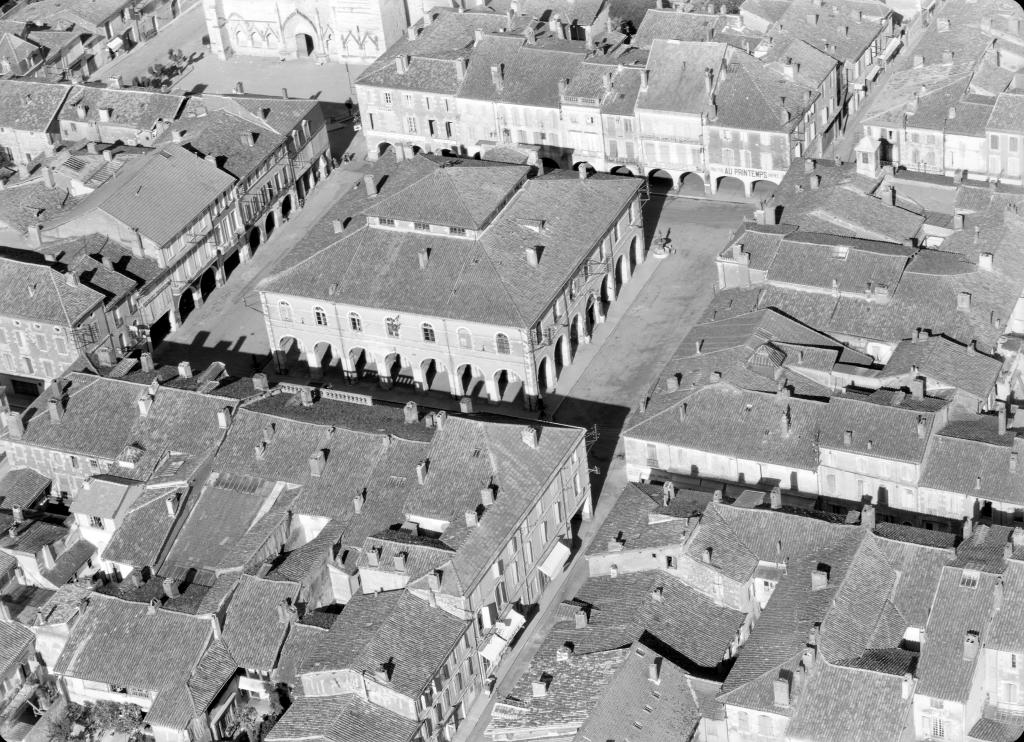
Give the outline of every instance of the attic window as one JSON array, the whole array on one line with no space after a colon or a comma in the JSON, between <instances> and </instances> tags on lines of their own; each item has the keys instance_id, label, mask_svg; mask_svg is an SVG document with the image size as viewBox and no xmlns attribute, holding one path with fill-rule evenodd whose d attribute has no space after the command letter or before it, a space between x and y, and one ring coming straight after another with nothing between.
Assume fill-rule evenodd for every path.
<instances>
[{"instance_id":1,"label":"attic window","mask_svg":"<svg viewBox=\"0 0 1024 742\"><path fill-rule=\"evenodd\" d=\"M959 586L971 589L977 588L979 580L979 572L972 570L967 570L963 570Z\"/></svg>"},{"instance_id":2,"label":"attic window","mask_svg":"<svg viewBox=\"0 0 1024 742\"><path fill-rule=\"evenodd\" d=\"M459 235L464 236L466 233L466 229L461 227L449 227L449 233L453 235Z\"/></svg>"},{"instance_id":3,"label":"attic window","mask_svg":"<svg viewBox=\"0 0 1024 742\"><path fill-rule=\"evenodd\" d=\"M414 229L422 231L429 231L431 226L427 223L421 222L414 222Z\"/></svg>"},{"instance_id":4,"label":"attic window","mask_svg":"<svg viewBox=\"0 0 1024 742\"><path fill-rule=\"evenodd\" d=\"M836 245L831 246L831 257L840 260L846 260L848 257L849 250L848 246Z\"/></svg>"},{"instance_id":5,"label":"attic window","mask_svg":"<svg viewBox=\"0 0 1024 742\"><path fill-rule=\"evenodd\" d=\"M395 224L394 219L381 217L378 221L381 226L394 226Z\"/></svg>"},{"instance_id":6,"label":"attic window","mask_svg":"<svg viewBox=\"0 0 1024 742\"><path fill-rule=\"evenodd\" d=\"M636 729L641 730L643 729L643 725L640 721L635 721L634 720L633 725Z\"/></svg>"}]
</instances>

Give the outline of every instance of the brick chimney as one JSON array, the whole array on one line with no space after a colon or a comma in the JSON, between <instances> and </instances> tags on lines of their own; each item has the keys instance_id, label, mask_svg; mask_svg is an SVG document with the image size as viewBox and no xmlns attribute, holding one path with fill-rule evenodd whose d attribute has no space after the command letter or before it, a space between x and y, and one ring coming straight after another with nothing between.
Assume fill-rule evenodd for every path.
<instances>
[{"instance_id":1,"label":"brick chimney","mask_svg":"<svg viewBox=\"0 0 1024 742\"><path fill-rule=\"evenodd\" d=\"M24 436L24 423L19 413L8 410L5 414L8 436L13 440L21 440Z\"/></svg>"},{"instance_id":2,"label":"brick chimney","mask_svg":"<svg viewBox=\"0 0 1024 742\"><path fill-rule=\"evenodd\" d=\"M309 464L310 476L317 478L322 477L326 463L327 453L326 449L320 449L309 456Z\"/></svg>"},{"instance_id":3,"label":"brick chimney","mask_svg":"<svg viewBox=\"0 0 1024 742\"><path fill-rule=\"evenodd\" d=\"M967 630L964 636L962 658L966 661L972 661L976 659L978 655L980 640L979 632L974 630Z\"/></svg>"},{"instance_id":4,"label":"brick chimney","mask_svg":"<svg viewBox=\"0 0 1024 742\"><path fill-rule=\"evenodd\" d=\"M780 672L780 675L773 680L773 698L775 706L786 708L790 707L790 680Z\"/></svg>"},{"instance_id":5,"label":"brick chimney","mask_svg":"<svg viewBox=\"0 0 1024 742\"><path fill-rule=\"evenodd\" d=\"M48 400L48 409L50 420L55 423L60 423L64 412L62 401L60 399L52 398Z\"/></svg>"}]
</instances>

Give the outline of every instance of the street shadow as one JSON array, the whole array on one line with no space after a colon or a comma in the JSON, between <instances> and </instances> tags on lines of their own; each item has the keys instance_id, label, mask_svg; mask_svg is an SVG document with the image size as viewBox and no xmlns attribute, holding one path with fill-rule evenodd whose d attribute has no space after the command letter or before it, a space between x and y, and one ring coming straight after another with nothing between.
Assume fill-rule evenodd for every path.
<instances>
[{"instance_id":1,"label":"street shadow","mask_svg":"<svg viewBox=\"0 0 1024 742\"><path fill-rule=\"evenodd\" d=\"M630 408L623 405L572 397L566 397L559 406L553 423L576 426L585 428L590 470L590 481L596 509L620 440L624 424L630 413ZM574 536L573 550L579 549L578 538Z\"/></svg>"},{"instance_id":2,"label":"street shadow","mask_svg":"<svg viewBox=\"0 0 1024 742\"><path fill-rule=\"evenodd\" d=\"M666 201L668 197L661 193L656 193L652 191L651 196L645 205L643 210L645 246L650 247L655 236L661 214L665 207Z\"/></svg>"},{"instance_id":3,"label":"street shadow","mask_svg":"<svg viewBox=\"0 0 1024 742\"><path fill-rule=\"evenodd\" d=\"M173 340L165 340L154 350L154 358L159 364L174 365L182 361L189 361L194 367L206 367L211 363L219 361L225 365L227 373L234 377L250 376L254 373L261 372L269 363L271 359L268 354L255 354L242 351L247 336L241 336L233 340L221 340L211 345L206 345L210 340L210 333L205 330L196 334L191 342L185 343Z\"/></svg>"},{"instance_id":4,"label":"street shadow","mask_svg":"<svg viewBox=\"0 0 1024 742\"><path fill-rule=\"evenodd\" d=\"M188 95L199 95L203 93L207 90L209 86L205 83L198 83L191 88Z\"/></svg>"}]
</instances>

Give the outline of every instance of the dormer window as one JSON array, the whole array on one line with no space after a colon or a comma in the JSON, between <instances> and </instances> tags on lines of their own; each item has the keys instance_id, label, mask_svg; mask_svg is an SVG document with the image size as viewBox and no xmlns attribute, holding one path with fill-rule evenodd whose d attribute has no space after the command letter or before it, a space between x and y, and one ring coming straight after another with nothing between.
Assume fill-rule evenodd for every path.
<instances>
[{"instance_id":1,"label":"dormer window","mask_svg":"<svg viewBox=\"0 0 1024 742\"><path fill-rule=\"evenodd\" d=\"M979 578L979 574L977 571L973 570L964 569L961 576L960 586L965 588L974 589L978 587Z\"/></svg>"}]
</instances>

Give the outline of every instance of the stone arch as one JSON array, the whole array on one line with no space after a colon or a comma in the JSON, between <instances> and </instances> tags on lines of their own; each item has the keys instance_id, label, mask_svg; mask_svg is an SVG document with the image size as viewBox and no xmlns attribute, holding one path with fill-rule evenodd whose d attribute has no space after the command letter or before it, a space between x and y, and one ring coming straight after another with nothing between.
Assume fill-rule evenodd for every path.
<instances>
[{"instance_id":1,"label":"stone arch","mask_svg":"<svg viewBox=\"0 0 1024 742\"><path fill-rule=\"evenodd\" d=\"M298 34L303 33L312 37L318 44L321 38L316 26L310 18L300 11L296 10L289 15L284 21L282 25L282 31L285 39L292 39Z\"/></svg>"},{"instance_id":2,"label":"stone arch","mask_svg":"<svg viewBox=\"0 0 1024 742\"><path fill-rule=\"evenodd\" d=\"M631 167L623 165L619 165L611 168L610 172L611 174L629 176L635 176L636 173L634 171Z\"/></svg>"},{"instance_id":3,"label":"stone arch","mask_svg":"<svg viewBox=\"0 0 1024 742\"><path fill-rule=\"evenodd\" d=\"M602 313L606 316L614 295L613 294L614 289L613 284L614 279L612 273L608 272L604 276L601 282L599 297Z\"/></svg>"},{"instance_id":4,"label":"stone arch","mask_svg":"<svg viewBox=\"0 0 1024 742\"><path fill-rule=\"evenodd\" d=\"M541 361L538 367L538 386L540 393L549 393L554 387L555 380L550 378L551 370L551 364L548 357L544 357Z\"/></svg>"},{"instance_id":5,"label":"stone arch","mask_svg":"<svg viewBox=\"0 0 1024 742\"><path fill-rule=\"evenodd\" d=\"M423 380L423 384L424 390L451 393L451 389L447 369L444 364L437 360L432 358L427 358L422 361L420 365L420 369Z\"/></svg>"},{"instance_id":6,"label":"stone arch","mask_svg":"<svg viewBox=\"0 0 1024 742\"><path fill-rule=\"evenodd\" d=\"M560 164L555 160L551 158L547 157L540 158L540 163L543 167L544 171L554 170L561 169Z\"/></svg>"},{"instance_id":7,"label":"stone arch","mask_svg":"<svg viewBox=\"0 0 1024 742\"><path fill-rule=\"evenodd\" d=\"M184 322L188 317L196 308L194 298L190 289L186 289L178 298L178 310L181 321Z\"/></svg>"},{"instance_id":8,"label":"stone arch","mask_svg":"<svg viewBox=\"0 0 1024 742\"><path fill-rule=\"evenodd\" d=\"M349 374L355 380L359 380L365 378L375 378L377 375L377 366L372 356L363 347L355 347L350 349L348 353L349 365Z\"/></svg>"},{"instance_id":9,"label":"stone arch","mask_svg":"<svg viewBox=\"0 0 1024 742\"><path fill-rule=\"evenodd\" d=\"M199 282L200 294L204 302L216 287L216 268L212 266L201 275Z\"/></svg>"},{"instance_id":10,"label":"stone arch","mask_svg":"<svg viewBox=\"0 0 1024 742\"><path fill-rule=\"evenodd\" d=\"M302 348L301 342L296 338L292 336L284 336L279 340L275 355L279 371L284 371L295 365L301 360Z\"/></svg>"},{"instance_id":11,"label":"stone arch","mask_svg":"<svg viewBox=\"0 0 1024 742\"><path fill-rule=\"evenodd\" d=\"M270 237L276 228L276 216L273 210L267 214L264 227L266 238Z\"/></svg>"},{"instance_id":12,"label":"stone arch","mask_svg":"<svg viewBox=\"0 0 1024 742\"><path fill-rule=\"evenodd\" d=\"M460 387L464 396L476 396L485 390L485 377L481 369L470 364L462 364L457 370L457 376Z\"/></svg>"},{"instance_id":13,"label":"stone arch","mask_svg":"<svg viewBox=\"0 0 1024 742\"><path fill-rule=\"evenodd\" d=\"M589 174L593 174L597 170L589 162L585 161L578 161L572 165L572 171L578 171L583 169Z\"/></svg>"},{"instance_id":14,"label":"stone arch","mask_svg":"<svg viewBox=\"0 0 1024 742\"><path fill-rule=\"evenodd\" d=\"M574 358L578 350L581 339L583 335L583 316L577 313L573 318L570 324L569 331L569 343L568 347L570 352L570 361Z\"/></svg>"},{"instance_id":15,"label":"stone arch","mask_svg":"<svg viewBox=\"0 0 1024 742\"><path fill-rule=\"evenodd\" d=\"M493 376L496 397L495 401L514 402L523 392L523 383L519 376L513 371L506 369L498 369Z\"/></svg>"},{"instance_id":16,"label":"stone arch","mask_svg":"<svg viewBox=\"0 0 1024 742\"><path fill-rule=\"evenodd\" d=\"M629 250L630 260L630 270L631 274L635 270L636 266L643 262L644 256L644 243L642 240L638 240L636 236L634 236L631 241Z\"/></svg>"},{"instance_id":17,"label":"stone arch","mask_svg":"<svg viewBox=\"0 0 1024 742\"><path fill-rule=\"evenodd\" d=\"M738 185L744 194L747 192L747 184L740 178L733 176L720 176L715 179L715 186L714 190L717 194L724 186L727 192L734 195Z\"/></svg>"},{"instance_id":18,"label":"stone arch","mask_svg":"<svg viewBox=\"0 0 1024 742\"><path fill-rule=\"evenodd\" d=\"M660 192L667 192L671 190L675 187L675 176L670 172L666 170L658 168L654 168L647 172L647 179L651 189Z\"/></svg>"},{"instance_id":19,"label":"stone arch","mask_svg":"<svg viewBox=\"0 0 1024 742\"><path fill-rule=\"evenodd\" d=\"M563 369L571 360L568 354L567 347L568 340L565 335L561 335L556 342L554 349L554 360L555 378L560 377Z\"/></svg>"},{"instance_id":20,"label":"stone arch","mask_svg":"<svg viewBox=\"0 0 1024 742\"><path fill-rule=\"evenodd\" d=\"M585 330L588 335L592 333L598 322L597 302L594 295L592 294L587 301L585 313Z\"/></svg>"},{"instance_id":21,"label":"stone arch","mask_svg":"<svg viewBox=\"0 0 1024 742\"><path fill-rule=\"evenodd\" d=\"M254 254L261 244L262 242L262 231L260 226L256 225L249 231L248 242L251 254Z\"/></svg>"},{"instance_id":22,"label":"stone arch","mask_svg":"<svg viewBox=\"0 0 1024 742\"><path fill-rule=\"evenodd\" d=\"M398 385L409 385L413 383L413 377L412 368L409 364L408 359L399 353L395 352L386 355L380 373L389 377L392 383Z\"/></svg>"},{"instance_id":23,"label":"stone arch","mask_svg":"<svg viewBox=\"0 0 1024 742\"><path fill-rule=\"evenodd\" d=\"M697 172L683 172L679 178L679 188L681 192L703 195L705 191L705 183L703 175Z\"/></svg>"},{"instance_id":24,"label":"stone arch","mask_svg":"<svg viewBox=\"0 0 1024 742\"><path fill-rule=\"evenodd\" d=\"M378 158L382 156L389 150L395 149L391 143L386 141L383 141L377 144L377 154Z\"/></svg>"},{"instance_id":25,"label":"stone arch","mask_svg":"<svg viewBox=\"0 0 1024 742\"><path fill-rule=\"evenodd\" d=\"M614 272L614 280L617 294L628 280L629 278L625 264L626 257L624 255L620 255L616 261Z\"/></svg>"},{"instance_id":26,"label":"stone arch","mask_svg":"<svg viewBox=\"0 0 1024 742\"><path fill-rule=\"evenodd\" d=\"M333 346L328 341L321 341L314 346L313 351L313 356L316 362L315 367L322 372L330 370L338 365L339 361L334 352Z\"/></svg>"},{"instance_id":27,"label":"stone arch","mask_svg":"<svg viewBox=\"0 0 1024 742\"><path fill-rule=\"evenodd\" d=\"M771 196L774 192L778 184L765 179L760 179L752 182L751 187L751 195L759 199L765 199Z\"/></svg>"},{"instance_id":28,"label":"stone arch","mask_svg":"<svg viewBox=\"0 0 1024 742\"><path fill-rule=\"evenodd\" d=\"M282 219L287 219L292 212L293 206L291 194L287 194L282 201L281 208Z\"/></svg>"}]
</instances>

